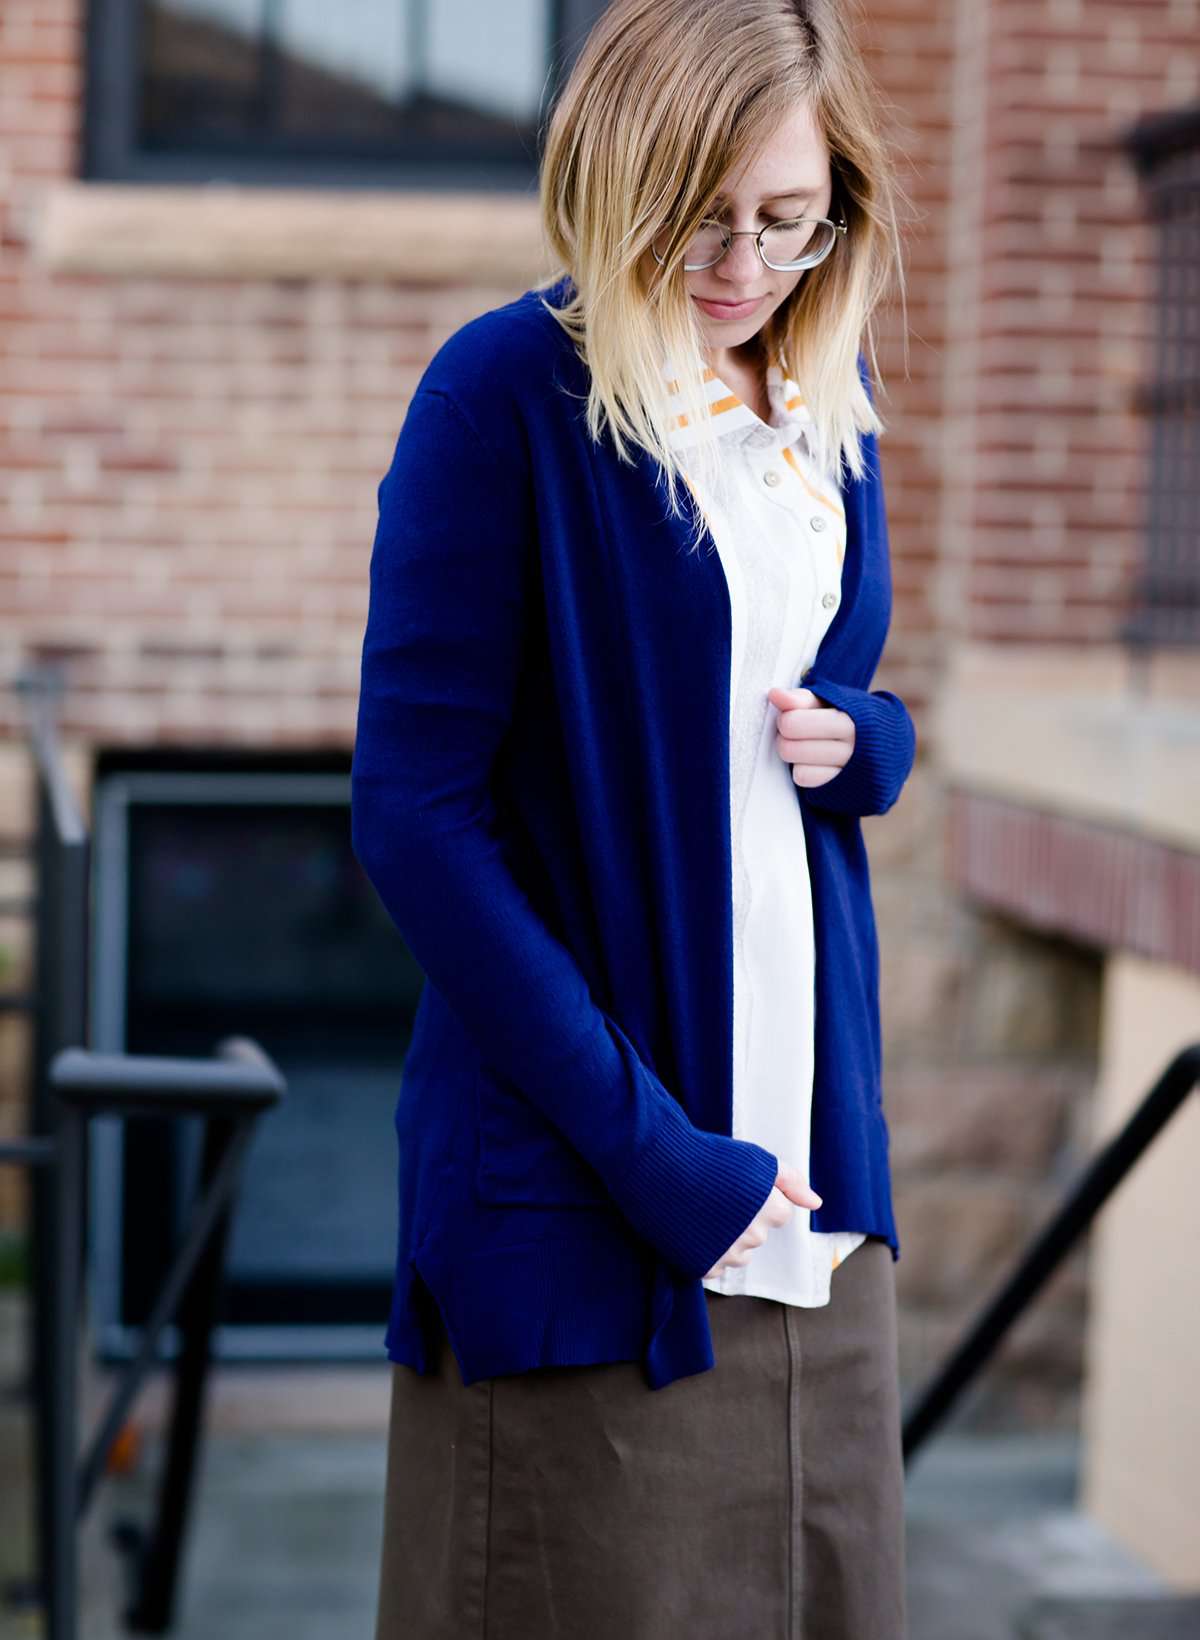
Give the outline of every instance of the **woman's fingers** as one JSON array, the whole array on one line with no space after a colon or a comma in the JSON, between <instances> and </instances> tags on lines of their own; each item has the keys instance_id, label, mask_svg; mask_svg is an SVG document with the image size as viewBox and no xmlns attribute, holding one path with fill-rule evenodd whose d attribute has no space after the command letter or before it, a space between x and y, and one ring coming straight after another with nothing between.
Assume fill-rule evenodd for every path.
<instances>
[{"instance_id":1,"label":"woman's fingers","mask_svg":"<svg viewBox=\"0 0 1200 1640\"><path fill-rule=\"evenodd\" d=\"M777 708L776 731L776 748L778 755L792 766L792 777L794 785L811 788L825 784L848 762L853 752L856 732L853 718L841 709L823 705L812 691L802 688L791 690L774 687L767 694Z\"/></svg>"},{"instance_id":2,"label":"woman's fingers","mask_svg":"<svg viewBox=\"0 0 1200 1640\"><path fill-rule=\"evenodd\" d=\"M803 1197L802 1205L813 1207L820 1205L820 1198L805 1184L797 1169L781 1166L778 1178L788 1186L786 1191L776 1183L766 1201L753 1219L726 1254L706 1273L705 1279L717 1276L723 1268L731 1266L743 1267L749 1262L754 1250L765 1243L770 1229L780 1227L789 1220L793 1211L793 1201Z\"/></svg>"},{"instance_id":3,"label":"woman's fingers","mask_svg":"<svg viewBox=\"0 0 1200 1640\"><path fill-rule=\"evenodd\" d=\"M777 1177L775 1188L779 1190L792 1202L804 1207L812 1208L822 1206L822 1198L817 1194L803 1174L796 1168L788 1164L781 1164Z\"/></svg>"},{"instance_id":4,"label":"woman's fingers","mask_svg":"<svg viewBox=\"0 0 1200 1640\"><path fill-rule=\"evenodd\" d=\"M825 737L839 739L851 738L854 731L854 719L840 708L808 705L778 709L776 726L778 731L789 738L802 736Z\"/></svg>"},{"instance_id":5,"label":"woman's fingers","mask_svg":"<svg viewBox=\"0 0 1200 1640\"><path fill-rule=\"evenodd\" d=\"M840 770L835 767L797 763L791 766L793 783L798 787L811 788L823 785L833 778Z\"/></svg>"},{"instance_id":6,"label":"woman's fingers","mask_svg":"<svg viewBox=\"0 0 1200 1640\"><path fill-rule=\"evenodd\" d=\"M803 737L787 737L777 733L776 747L781 757L790 762L803 762L807 764L841 766L847 761L848 743L845 739L822 739Z\"/></svg>"}]
</instances>

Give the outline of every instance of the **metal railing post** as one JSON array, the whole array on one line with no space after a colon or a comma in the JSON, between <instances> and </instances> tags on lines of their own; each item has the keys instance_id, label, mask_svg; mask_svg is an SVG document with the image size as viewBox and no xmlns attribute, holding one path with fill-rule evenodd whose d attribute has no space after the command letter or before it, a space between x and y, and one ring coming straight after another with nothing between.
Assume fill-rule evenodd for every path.
<instances>
[{"instance_id":1,"label":"metal railing post","mask_svg":"<svg viewBox=\"0 0 1200 1640\"><path fill-rule=\"evenodd\" d=\"M85 1118L75 1110L59 1106L56 1124L56 1158L47 1171L52 1181L53 1239L43 1266L50 1291L42 1293L46 1309L45 1333L50 1379L38 1388L39 1403L44 1409L42 1421L46 1483L47 1534L42 1557L47 1640L76 1640L78 1620L77 1475L79 1298L81 1286L80 1204L83 1181Z\"/></svg>"},{"instance_id":2,"label":"metal railing post","mask_svg":"<svg viewBox=\"0 0 1200 1640\"><path fill-rule=\"evenodd\" d=\"M155 1528L142 1554L139 1596L126 1618L134 1632L158 1634L167 1632L171 1625L181 1555L193 1491L193 1480L210 1363L211 1334L217 1315L223 1283L225 1250L231 1223L231 1200L222 1209L194 1271L179 1309L181 1348L176 1366L174 1404L166 1461L162 1474ZM213 1118L207 1125L201 1165L201 1189L212 1183L235 1140L238 1123Z\"/></svg>"},{"instance_id":3,"label":"metal railing post","mask_svg":"<svg viewBox=\"0 0 1200 1640\"><path fill-rule=\"evenodd\" d=\"M42 678L26 680L30 736L37 772L35 987L31 1129L34 1141L50 1146L53 1159L34 1170L31 1182L30 1353L37 1460L35 1478L36 1577L46 1612L46 1640L73 1640L76 1632L77 1566L75 1515L77 1344L82 1287L83 1212L86 1175L86 1120L57 1101L49 1083L49 1061L62 1046L87 1041L88 836L64 774L49 707L56 686Z\"/></svg>"}]
</instances>

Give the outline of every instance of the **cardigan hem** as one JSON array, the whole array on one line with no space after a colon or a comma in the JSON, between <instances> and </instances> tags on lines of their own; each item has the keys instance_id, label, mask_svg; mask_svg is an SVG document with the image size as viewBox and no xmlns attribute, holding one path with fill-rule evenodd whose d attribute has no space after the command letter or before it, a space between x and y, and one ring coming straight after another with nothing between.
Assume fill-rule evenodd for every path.
<instances>
[{"instance_id":1,"label":"cardigan hem","mask_svg":"<svg viewBox=\"0 0 1200 1640\"><path fill-rule=\"evenodd\" d=\"M572 1238L560 1226L552 1238L484 1249L474 1245L449 1250L427 1237L409 1258L400 1262L385 1343L387 1359L425 1374L435 1369L436 1307L464 1386L483 1378L522 1373L541 1367L640 1361L649 1389L660 1389L679 1378L711 1369L715 1364L703 1280L680 1271L619 1230L606 1234L598 1227ZM895 1232L867 1232L886 1241L898 1259Z\"/></svg>"},{"instance_id":2,"label":"cardigan hem","mask_svg":"<svg viewBox=\"0 0 1200 1640\"><path fill-rule=\"evenodd\" d=\"M701 1283L657 1259L652 1249L625 1236L593 1230L573 1239L560 1227L554 1237L511 1246L448 1248L427 1237L401 1268L385 1342L388 1359L428 1373L435 1365L428 1300L435 1304L465 1385L485 1377L525 1372L540 1367L641 1359L651 1388L714 1365ZM699 1298L702 1327L698 1330L694 1297L690 1309L685 1297L691 1287ZM675 1304L682 1289L686 1302Z\"/></svg>"}]
</instances>

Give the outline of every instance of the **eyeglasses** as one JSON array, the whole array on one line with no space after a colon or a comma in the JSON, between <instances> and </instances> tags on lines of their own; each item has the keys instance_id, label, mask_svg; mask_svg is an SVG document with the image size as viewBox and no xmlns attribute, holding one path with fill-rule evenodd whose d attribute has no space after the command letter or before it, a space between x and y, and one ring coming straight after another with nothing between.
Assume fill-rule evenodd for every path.
<instances>
[{"instance_id":1,"label":"eyeglasses","mask_svg":"<svg viewBox=\"0 0 1200 1640\"><path fill-rule=\"evenodd\" d=\"M845 220L833 221L827 218L798 218L769 224L761 230L733 231L715 219L705 219L684 248L683 270L693 271L713 266L729 251L734 237L749 235L755 239L759 256L766 266L776 271L788 271L816 266L832 251L839 233L845 235L848 230ZM666 266L665 251L671 234L666 229L650 246L659 266Z\"/></svg>"}]
</instances>

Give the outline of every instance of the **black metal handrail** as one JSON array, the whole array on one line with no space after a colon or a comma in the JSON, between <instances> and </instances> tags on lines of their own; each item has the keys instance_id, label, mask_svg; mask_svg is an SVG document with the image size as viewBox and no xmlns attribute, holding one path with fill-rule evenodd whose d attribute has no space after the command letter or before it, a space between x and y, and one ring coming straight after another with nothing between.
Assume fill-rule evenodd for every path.
<instances>
[{"instance_id":1,"label":"black metal handrail","mask_svg":"<svg viewBox=\"0 0 1200 1640\"><path fill-rule=\"evenodd\" d=\"M253 1118L282 1097L283 1079L257 1045L245 1038L231 1038L217 1047L219 1057L210 1062L91 1053L76 1049L63 1050L50 1065L51 1084L65 1104L83 1119L100 1114L202 1115L219 1119L221 1126L210 1125L211 1153L201 1167L202 1188L192 1208L191 1222L142 1331L138 1351L119 1382L79 1473L77 1513L82 1516L147 1370L152 1365L161 1333L180 1305L200 1256L232 1199L245 1154L253 1134Z\"/></svg>"},{"instance_id":2,"label":"black metal handrail","mask_svg":"<svg viewBox=\"0 0 1200 1640\"><path fill-rule=\"evenodd\" d=\"M1179 1050L1129 1119L1099 1152L992 1299L984 1307L963 1338L905 1414L903 1424L903 1446L906 1462L945 1418L954 1403L992 1355L1007 1330L1026 1309L1091 1224L1098 1211L1200 1081L1200 1042Z\"/></svg>"},{"instance_id":3,"label":"black metal handrail","mask_svg":"<svg viewBox=\"0 0 1200 1640\"><path fill-rule=\"evenodd\" d=\"M82 1155L85 1125L93 1116L143 1114L207 1117L199 1187L183 1237L142 1330L138 1350L121 1374L81 1463L77 1457L74 1315L65 1316L57 1329L59 1359L52 1377L53 1417L59 1435L53 1447L59 1467L52 1484L59 1537L60 1583L76 1581L66 1536L86 1512L113 1446L156 1355L161 1333L177 1313L184 1342L175 1365L175 1399L157 1519L150 1533L136 1538L125 1532L122 1546L135 1551L134 1596L125 1620L135 1632L162 1633L169 1627L199 1434L212 1328L215 1320L232 1206L244 1161L259 1115L283 1097L284 1078L254 1041L233 1036L219 1044L214 1061L91 1053L77 1048L60 1051L49 1066L49 1082L62 1107L59 1135L60 1156ZM79 1238L66 1232L56 1239L55 1300L79 1288ZM74 1637L74 1597L62 1618L62 1635Z\"/></svg>"},{"instance_id":4,"label":"black metal handrail","mask_svg":"<svg viewBox=\"0 0 1200 1640\"><path fill-rule=\"evenodd\" d=\"M137 1392L153 1364L163 1329L175 1315L181 1342L174 1364L174 1398L155 1520L148 1531L125 1527L117 1535L119 1545L132 1552L133 1594L125 1621L136 1632L163 1633L170 1624L202 1421L212 1331L217 1315L232 1210L243 1164L258 1120L284 1093L284 1077L256 1043L241 1036L220 1041L211 1060L92 1052L87 1046L89 836L66 778L51 709L54 678L34 673L17 680L26 701L28 738L37 777L36 981L30 998L0 997L0 1008L27 1008L34 1022L33 1091L30 1135L0 1143L0 1161L32 1168L31 1344L38 1562L32 1599L44 1609L46 1640L76 1640L79 1618L77 1531ZM89 1124L94 1116L136 1114L202 1118L205 1124L199 1182L183 1235L143 1328L136 1357L125 1366L81 1460L78 1448L78 1364Z\"/></svg>"}]
</instances>

